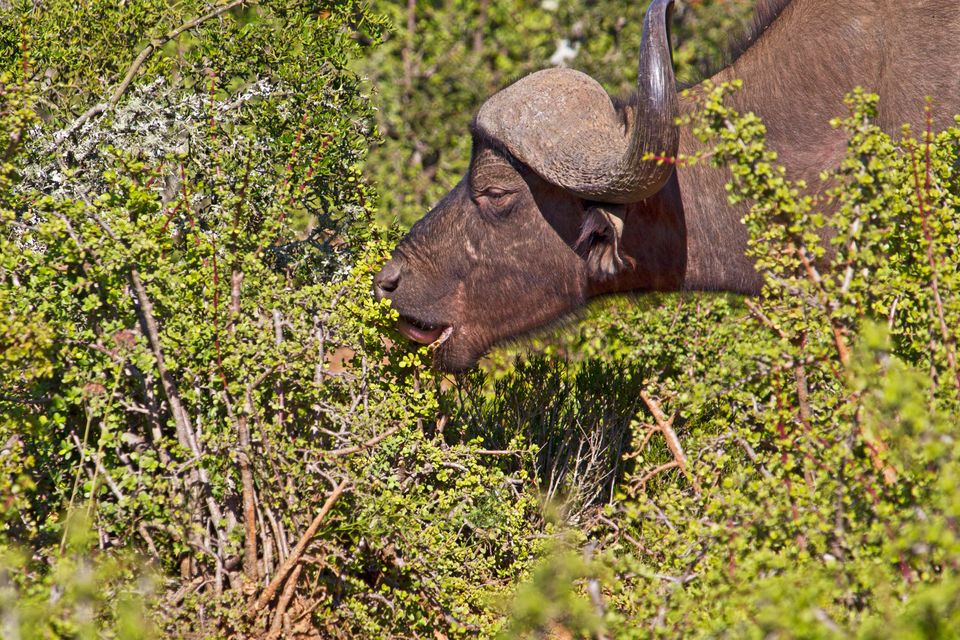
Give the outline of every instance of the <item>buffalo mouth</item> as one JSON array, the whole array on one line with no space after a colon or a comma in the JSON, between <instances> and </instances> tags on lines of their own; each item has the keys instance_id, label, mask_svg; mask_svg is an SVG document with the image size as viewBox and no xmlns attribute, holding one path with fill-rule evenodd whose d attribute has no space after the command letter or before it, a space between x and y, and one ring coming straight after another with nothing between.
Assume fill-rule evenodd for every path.
<instances>
[{"instance_id":1,"label":"buffalo mouth","mask_svg":"<svg viewBox=\"0 0 960 640\"><path fill-rule=\"evenodd\" d=\"M453 331L452 325L432 324L407 316L401 316L399 320L398 327L399 332L410 340L422 344L437 347L448 339L451 335Z\"/></svg>"}]
</instances>

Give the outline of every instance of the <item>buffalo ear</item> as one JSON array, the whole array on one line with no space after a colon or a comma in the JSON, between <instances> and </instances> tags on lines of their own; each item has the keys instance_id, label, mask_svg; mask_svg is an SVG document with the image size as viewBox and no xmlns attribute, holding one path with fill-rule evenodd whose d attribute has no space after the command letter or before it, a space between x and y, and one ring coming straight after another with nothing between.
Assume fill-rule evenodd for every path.
<instances>
[{"instance_id":1,"label":"buffalo ear","mask_svg":"<svg viewBox=\"0 0 960 640\"><path fill-rule=\"evenodd\" d=\"M614 277L624 269L635 265L635 261L621 252L621 241L626 209L623 205L599 204L587 208L580 234L574 246L575 251L585 259L590 277L597 280L603 280Z\"/></svg>"}]
</instances>

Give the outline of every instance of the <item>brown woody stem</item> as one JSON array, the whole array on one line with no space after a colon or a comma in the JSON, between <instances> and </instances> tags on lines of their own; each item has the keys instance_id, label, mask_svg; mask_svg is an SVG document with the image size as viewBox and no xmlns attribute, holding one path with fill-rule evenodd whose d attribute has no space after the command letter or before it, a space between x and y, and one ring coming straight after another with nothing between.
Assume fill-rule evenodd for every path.
<instances>
[{"instance_id":1,"label":"brown woody stem","mask_svg":"<svg viewBox=\"0 0 960 640\"><path fill-rule=\"evenodd\" d=\"M350 481L345 479L340 482L327 499L316 516L306 530L289 556L280 567L274 577L258 598L248 606L247 615L252 618L271 601L280 587L284 582L287 576L299 562L306 548L334 504L349 487Z\"/></svg>"}]
</instances>

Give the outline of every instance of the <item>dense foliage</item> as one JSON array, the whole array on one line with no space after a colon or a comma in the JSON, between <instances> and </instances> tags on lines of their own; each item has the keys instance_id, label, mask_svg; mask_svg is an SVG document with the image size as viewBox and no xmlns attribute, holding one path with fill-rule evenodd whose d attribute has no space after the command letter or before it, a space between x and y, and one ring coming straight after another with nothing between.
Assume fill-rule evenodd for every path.
<instances>
[{"instance_id":1,"label":"dense foliage","mask_svg":"<svg viewBox=\"0 0 960 640\"><path fill-rule=\"evenodd\" d=\"M431 441L419 425L437 405L429 374L415 375L421 356L385 348L379 333L390 313L370 298L370 272L384 259L387 244L370 227L369 196L359 173L371 119L356 76L343 66L358 50L354 33L376 38L381 22L360 5L285 2L242 5L216 15L192 8L207 21L169 15L163 3L129 8L133 43L169 29L165 19L197 23L175 51L160 51L115 102L120 73L109 76L116 43L109 37L91 43L103 47L103 75L50 67L78 82L44 85L55 42L80 28L109 33L115 15L96 6L79 16L70 2L6 15L7 38L18 43L5 59L3 130L11 143L3 176L2 401L5 531L8 541L29 547L11 583L24 595L60 576L45 569L66 553L75 532L62 513L83 511L100 550L137 549L164 580L156 624L167 633L244 631L263 625L312 628L310 614L343 637L434 625L448 616L474 628L490 618L476 602L497 588L469 584L473 575L513 578L537 542L523 539L480 556L449 511L461 509L465 518L496 521L506 534L526 523L533 496L494 501L488 491L508 491L501 471L482 467L471 450ZM20 622L26 634L80 633L93 616L121 615L106 592L51 611L43 626ZM311 549L308 570L296 546L331 491L344 494L325 517L327 546ZM268 593L270 581L301 574L299 598L274 611L245 599ZM93 110L70 107L75 99L104 105ZM58 117L45 118L41 105L49 104Z\"/></svg>"},{"instance_id":2,"label":"dense foliage","mask_svg":"<svg viewBox=\"0 0 960 640\"><path fill-rule=\"evenodd\" d=\"M835 124L849 139L846 159L811 199L778 168L759 120L725 106L731 84L699 91L702 109L686 122L711 152L679 161L730 166L730 199L750 201L750 251L766 277L762 298L680 295L618 300L594 307L578 325L493 354L482 371L442 380L427 367L429 351L405 346L391 331L394 313L370 298L370 281L394 240L373 218L412 220L457 178L467 162L469 116L485 96L515 76L553 61L588 70L614 92L630 89L643 3L474 1L364 4L350 0L76 3L13 1L0 18L0 340L0 634L4 637L698 637L944 637L960 622L959 450L955 429L960 403L956 329L960 324L960 128L886 135L875 126L876 98L858 89ZM752 2L677 2L677 70L684 81L706 75ZM838 258L823 266L828 241Z\"/></svg>"}]
</instances>

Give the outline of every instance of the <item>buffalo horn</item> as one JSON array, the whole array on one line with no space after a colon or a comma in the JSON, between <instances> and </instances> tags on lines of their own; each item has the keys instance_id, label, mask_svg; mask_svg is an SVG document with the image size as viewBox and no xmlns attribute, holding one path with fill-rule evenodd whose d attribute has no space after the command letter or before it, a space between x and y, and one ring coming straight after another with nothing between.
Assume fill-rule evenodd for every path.
<instances>
[{"instance_id":1,"label":"buffalo horn","mask_svg":"<svg viewBox=\"0 0 960 640\"><path fill-rule=\"evenodd\" d=\"M548 69L529 75L494 95L481 107L474 124L479 135L496 142L545 179L587 200L620 204L636 202L656 193L671 175L672 165L642 159L649 153L672 158L677 152L679 135L674 122L678 108L668 29L672 0L653 0L645 16L640 54L637 92L626 106L626 126L606 93L596 81L581 72L567 69Z\"/></svg>"}]
</instances>

